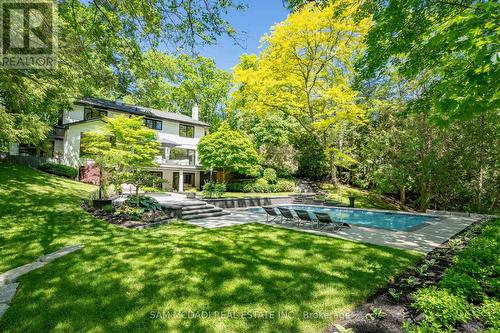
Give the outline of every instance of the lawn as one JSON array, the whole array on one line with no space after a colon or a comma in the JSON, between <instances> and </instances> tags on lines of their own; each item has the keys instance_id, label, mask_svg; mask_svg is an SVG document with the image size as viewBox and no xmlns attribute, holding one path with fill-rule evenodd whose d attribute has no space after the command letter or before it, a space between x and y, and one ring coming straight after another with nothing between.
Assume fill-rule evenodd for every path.
<instances>
[{"instance_id":1,"label":"lawn","mask_svg":"<svg viewBox=\"0 0 500 333\"><path fill-rule=\"evenodd\" d=\"M345 204L349 204L349 196L356 196L355 207L360 208L368 208L390 210L408 210L408 208L403 206L397 201L379 194L344 185L340 185L334 186L328 183L320 183L320 188L327 193L329 199L339 201Z\"/></svg>"},{"instance_id":2,"label":"lawn","mask_svg":"<svg viewBox=\"0 0 500 333\"><path fill-rule=\"evenodd\" d=\"M79 183L51 176L19 166L0 164L0 272L29 262L41 255L70 244L80 243L85 245L84 250L66 256L21 278L20 286L13 303L0 322L0 330L7 332L222 332L314 332L324 329L334 320L332 316L344 313L367 298L397 274L421 257L417 253L330 238L256 224L210 230L203 229L181 222L145 230L130 230L112 226L94 218L80 208L80 202L94 188ZM181 318L192 316L191 311L209 318ZM315 314L321 318L307 318L303 312Z\"/></svg>"}]
</instances>

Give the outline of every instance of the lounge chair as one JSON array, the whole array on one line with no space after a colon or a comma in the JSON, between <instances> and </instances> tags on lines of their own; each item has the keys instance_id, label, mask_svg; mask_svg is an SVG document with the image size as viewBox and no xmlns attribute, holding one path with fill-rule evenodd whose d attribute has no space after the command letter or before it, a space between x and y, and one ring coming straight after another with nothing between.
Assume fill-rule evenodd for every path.
<instances>
[{"instance_id":1,"label":"lounge chair","mask_svg":"<svg viewBox=\"0 0 500 333\"><path fill-rule=\"evenodd\" d=\"M282 219L279 214L275 211L273 207L261 207L265 210L266 214L266 222L272 222L278 218L280 218L280 224ZM271 217L272 217L272 219L268 219Z\"/></svg>"},{"instance_id":2,"label":"lounge chair","mask_svg":"<svg viewBox=\"0 0 500 333\"><path fill-rule=\"evenodd\" d=\"M333 231L338 230L344 228L350 228L350 225L344 222L339 222L332 219L329 214L320 212L314 212L315 215L318 220L319 224L323 225L322 229L328 228L329 227L333 227Z\"/></svg>"},{"instance_id":3,"label":"lounge chair","mask_svg":"<svg viewBox=\"0 0 500 333\"><path fill-rule=\"evenodd\" d=\"M303 223L305 224L309 224L314 227L314 225L315 221L314 221L306 210L294 209L294 210L297 215L299 219L299 226L301 221Z\"/></svg>"},{"instance_id":4,"label":"lounge chair","mask_svg":"<svg viewBox=\"0 0 500 333\"><path fill-rule=\"evenodd\" d=\"M291 223L296 222L299 224L299 220L293 215L291 210L286 208L281 207L277 207L284 219L284 221L291 222ZM283 223L283 218L282 221Z\"/></svg>"}]
</instances>

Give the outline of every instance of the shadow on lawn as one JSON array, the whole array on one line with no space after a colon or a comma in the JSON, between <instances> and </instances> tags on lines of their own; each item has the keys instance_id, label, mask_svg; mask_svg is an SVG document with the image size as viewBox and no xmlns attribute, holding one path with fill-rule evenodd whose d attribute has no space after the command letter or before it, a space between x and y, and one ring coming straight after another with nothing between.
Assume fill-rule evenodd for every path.
<instances>
[{"instance_id":1,"label":"shadow on lawn","mask_svg":"<svg viewBox=\"0 0 500 333\"><path fill-rule=\"evenodd\" d=\"M144 332L160 331L201 332L288 332L317 331L328 326L334 318L304 320L302 312L339 314L365 299L392 276L419 258L411 253L255 224L208 230L181 223L176 223L148 230L122 229L97 220L82 210L78 204L85 195L80 184L54 178L21 168L16 177L0 180L0 199L4 200L15 192L17 197L1 207L0 228L3 240L0 253L8 255L7 264L24 264L43 254L68 244L81 243L85 245L84 250L69 255L23 277L13 304L0 323L0 329L9 332L47 331ZM168 314L188 314L203 311L210 314L210 318L167 318ZM275 314L275 318L241 318L242 314ZM219 318L215 312L235 313L236 318ZM162 318L152 319L152 312L162 314ZM288 313L290 317L278 317L279 312Z\"/></svg>"}]
</instances>

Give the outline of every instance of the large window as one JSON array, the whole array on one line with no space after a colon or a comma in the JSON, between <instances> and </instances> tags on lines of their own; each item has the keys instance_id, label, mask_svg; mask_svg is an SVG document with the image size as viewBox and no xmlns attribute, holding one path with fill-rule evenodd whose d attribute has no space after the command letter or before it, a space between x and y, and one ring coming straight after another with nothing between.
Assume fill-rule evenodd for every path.
<instances>
[{"instance_id":1,"label":"large window","mask_svg":"<svg viewBox=\"0 0 500 333\"><path fill-rule=\"evenodd\" d=\"M103 110L96 109L88 107L85 107L84 110L84 118L85 120L101 118L102 117L107 116L107 111Z\"/></svg>"},{"instance_id":2,"label":"large window","mask_svg":"<svg viewBox=\"0 0 500 333\"><path fill-rule=\"evenodd\" d=\"M153 119L145 118L145 126L152 129L158 130L162 130L162 121Z\"/></svg>"},{"instance_id":3,"label":"large window","mask_svg":"<svg viewBox=\"0 0 500 333\"><path fill-rule=\"evenodd\" d=\"M189 165L195 165L195 150L186 149L182 148L171 148L170 151L169 160L188 160Z\"/></svg>"},{"instance_id":4,"label":"large window","mask_svg":"<svg viewBox=\"0 0 500 333\"><path fill-rule=\"evenodd\" d=\"M192 138L194 137L194 126L191 125L181 124L179 126L179 135L183 137L187 137Z\"/></svg>"}]
</instances>

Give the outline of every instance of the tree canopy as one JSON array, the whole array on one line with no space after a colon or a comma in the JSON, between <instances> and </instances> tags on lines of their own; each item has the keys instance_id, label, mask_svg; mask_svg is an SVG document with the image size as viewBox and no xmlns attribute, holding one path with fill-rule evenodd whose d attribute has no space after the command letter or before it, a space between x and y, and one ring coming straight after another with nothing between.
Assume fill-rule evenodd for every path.
<instances>
[{"instance_id":1,"label":"tree canopy","mask_svg":"<svg viewBox=\"0 0 500 333\"><path fill-rule=\"evenodd\" d=\"M216 132L203 137L198 144L198 151L200 162L206 169L212 167L223 171L223 174L228 171L243 175L256 176L260 173L260 158L252 143L244 134L239 131L230 129L228 123L223 123Z\"/></svg>"},{"instance_id":2,"label":"tree canopy","mask_svg":"<svg viewBox=\"0 0 500 333\"><path fill-rule=\"evenodd\" d=\"M176 56L157 51L149 51L144 54L144 61L132 69L133 74L131 88L126 99L130 103L172 112L184 113L189 115L194 104L198 105L200 110L200 120L208 123L211 130L215 130L224 117L228 101L231 77L229 73L217 68L213 59L205 58L201 56L190 56L183 54Z\"/></svg>"},{"instance_id":3,"label":"tree canopy","mask_svg":"<svg viewBox=\"0 0 500 333\"><path fill-rule=\"evenodd\" d=\"M349 127L364 122L364 110L358 102L358 93L351 87L354 76L354 61L362 54L364 37L371 25L370 19L366 18L359 20L355 19L355 13L361 8L358 1L344 0L321 8L311 5L306 5L300 10L290 15L286 20L272 28L271 33L263 38L264 49L259 57L252 55L244 55L234 73L234 81L241 86L234 94L234 98L241 98L242 94L246 100L246 107L258 113L266 113L280 111L294 118L303 129L315 138L330 159L332 178L336 181L336 167L340 165L349 166L353 161L346 148L344 134Z\"/></svg>"},{"instance_id":4,"label":"tree canopy","mask_svg":"<svg viewBox=\"0 0 500 333\"><path fill-rule=\"evenodd\" d=\"M0 68L0 105L9 116L9 121L19 131L14 131L7 126L0 128L0 137L15 141L37 144L44 140L49 130L51 125L56 123L61 110L69 109L74 99L83 96L94 96L114 99L127 94L133 82L131 70L142 64L144 51L161 47L172 52L185 51L192 51L196 45L213 43L218 36L225 35L238 39L237 33L224 18L224 13L230 10L238 10L244 7L233 0L196 0L192 1L160 0L149 1L146 6L143 1L134 0L88 1L74 1L64 0L57 2L58 48L57 52L58 64L57 69L12 69ZM32 123L38 123L39 133L27 137L20 134L29 130L26 125L28 117ZM1 150L6 150L5 140L0 138Z\"/></svg>"}]
</instances>

